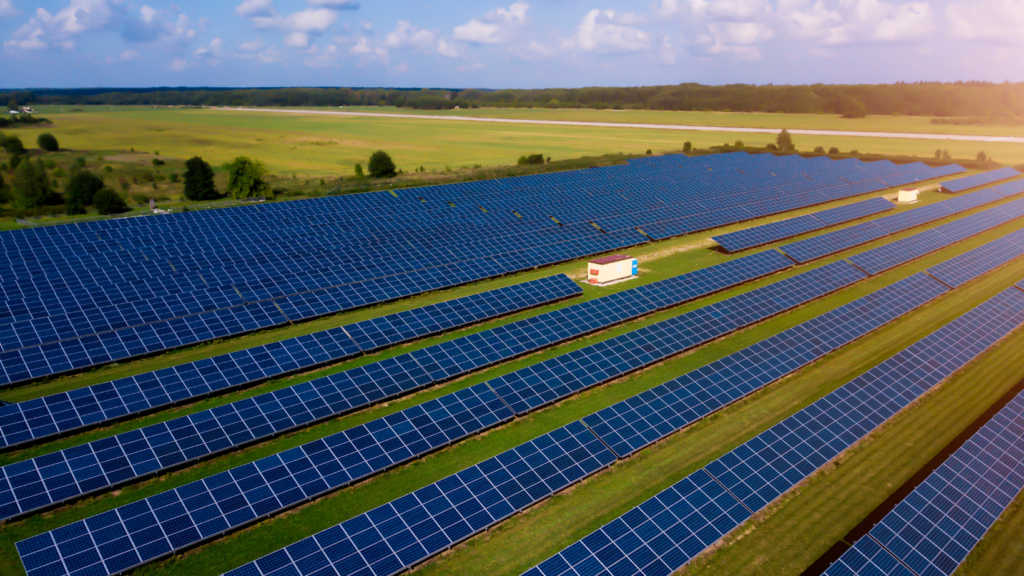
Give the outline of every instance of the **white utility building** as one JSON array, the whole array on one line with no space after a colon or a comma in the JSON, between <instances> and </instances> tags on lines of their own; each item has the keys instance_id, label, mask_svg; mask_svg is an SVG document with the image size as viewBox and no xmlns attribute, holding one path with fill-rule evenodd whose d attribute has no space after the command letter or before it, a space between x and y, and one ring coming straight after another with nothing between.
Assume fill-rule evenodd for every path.
<instances>
[{"instance_id":1,"label":"white utility building","mask_svg":"<svg viewBox=\"0 0 1024 576\"><path fill-rule=\"evenodd\" d=\"M627 255L612 255L593 260L588 263L589 273L588 278L588 282L592 284L605 284L637 275L638 269L638 260Z\"/></svg>"}]
</instances>

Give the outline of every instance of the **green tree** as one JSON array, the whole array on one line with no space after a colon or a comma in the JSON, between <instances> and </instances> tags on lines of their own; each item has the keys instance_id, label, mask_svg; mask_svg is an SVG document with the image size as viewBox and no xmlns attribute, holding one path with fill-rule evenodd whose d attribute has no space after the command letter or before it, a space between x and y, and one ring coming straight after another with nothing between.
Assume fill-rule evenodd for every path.
<instances>
[{"instance_id":1,"label":"green tree","mask_svg":"<svg viewBox=\"0 0 1024 576\"><path fill-rule=\"evenodd\" d=\"M825 150L823 146L818 146L814 148L814 153L819 154L824 154Z\"/></svg>"},{"instance_id":2,"label":"green tree","mask_svg":"<svg viewBox=\"0 0 1024 576\"><path fill-rule=\"evenodd\" d=\"M227 192L232 197L241 199L265 196L271 196L271 188L265 180L267 171L262 162L244 156L240 156L231 162L224 164L224 168L228 175Z\"/></svg>"},{"instance_id":3,"label":"green tree","mask_svg":"<svg viewBox=\"0 0 1024 576\"><path fill-rule=\"evenodd\" d=\"M777 137L776 143L780 151L786 152L796 150L791 136L787 129L783 129Z\"/></svg>"},{"instance_id":4,"label":"green tree","mask_svg":"<svg viewBox=\"0 0 1024 576\"><path fill-rule=\"evenodd\" d=\"M17 208L28 209L44 206L61 204L61 198L53 189L41 161L33 162L26 160L18 164L12 184L12 192Z\"/></svg>"},{"instance_id":5,"label":"green tree","mask_svg":"<svg viewBox=\"0 0 1024 576\"><path fill-rule=\"evenodd\" d=\"M986 161L989 159L985 152L983 151L979 151L976 156L977 161Z\"/></svg>"},{"instance_id":6,"label":"green tree","mask_svg":"<svg viewBox=\"0 0 1024 576\"><path fill-rule=\"evenodd\" d=\"M838 155L840 152L838 148L836 147L833 147L829 148L828 154L833 155Z\"/></svg>"},{"instance_id":7,"label":"green tree","mask_svg":"<svg viewBox=\"0 0 1024 576\"><path fill-rule=\"evenodd\" d=\"M99 213L104 215L117 214L127 212L129 209L127 204L121 196L111 188L104 187L95 194L93 198L93 204Z\"/></svg>"},{"instance_id":8,"label":"green tree","mask_svg":"<svg viewBox=\"0 0 1024 576\"><path fill-rule=\"evenodd\" d=\"M184 185L184 189L183 194L186 199L194 201L215 199L218 195L214 181L214 176L212 167L200 157L196 156L185 162Z\"/></svg>"},{"instance_id":9,"label":"green tree","mask_svg":"<svg viewBox=\"0 0 1024 576\"><path fill-rule=\"evenodd\" d=\"M734 147L741 148L745 147L743 141L739 140L738 140L734 142Z\"/></svg>"},{"instance_id":10,"label":"green tree","mask_svg":"<svg viewBox=\"0 0 1024 576\"><path fill-rule=\"evenodd\" d=\"M952 160L951 155L947 148L946 150L943 151L942 158L944 160Z\"/></svg>"},{"instance_id":11,"label":"green tree","mask_svg":"<svg viewBox=\"0 0 1024 576\"><path fill-rule=\"evenodd\" d=\"M37 139L37 144L41 150L49 152L57 152L60 148L57 140L51 133L41 133Z\"/></svg>"},{"instance_id":12,"label":"green tree","mask_svg":"<svg viewBox=\"0 0 1024 576\"><path fill-rule=\"evenodd\" d=\"M3 140L3 147L6 153L12 155L12 156L22 154L26 152L26 150L21 140L18 136L6 136Z\"/></svg>"},{"instance_id":13,"label":"green tree","mask_svg":"<svg viewBox=\"0 0 1024 576\"><path fill-rule=\"evenodd\" d=\"M2 173L0 173L0 204L7 204L10 200L9 191L4 180Z\"/></svg>"},{"instance_id":14,"label":"green tree","mask_svg":"<svg viewBox=\"0 0 1024 576\"><path fill-rule=\"evenodd\" d=\"M364 176L363 168L360 162L355 165L355 176L358 178L363 178Z\"/></svg>"},{"instance_id":15,"label":"green tree","mask_svg":"<svg viewBox=\"0 0 1024 576\"><path fill-rule=\"evenodd\" d=\"M942 155L942 150L940 149L936 149L934 156L937 159L941 159Z\"/></svg>"},{"instance_id":16,"label":"green tree","mask_svg":"<svg viewBox=\"0 0 1024 576\"><path fill-rule=\"evenodd\" d=\"M396 168L395 164L389 155L382 150L378 150L371 155L368 164L368 170L371 177L377 178L392 177L396 175Z\"/></svg>"},{"instance_id":17,"label":"green tree","mask_svg":"<svg viewBox=\"0 0 1024 576\"><path fill-rule=\"evenodd\" d=\"M86 213L86 207L92 204L94 197L104 186L103 180L88 170L80 170L69 179L65 189L65 202L68 215Z\"/></svg>"},{"instance_id":18,"label":"green tree","mask_svg":"<svg viewBox=\"0 0 1024 576\"><path fill-rule=\"evenodd\" d=\"M692 143L688 141L684 143L683 148L683 152L686 153L690 152L692 149Z\"/></svg>"},{"instance_id":19,"label":"green tree","mask_svg":"<svg viewBox=\"0 0 1024 576\"><path fill-rule=\"evenodd\" d=\"M863 102L855 98L844 98L841 103L840 108L841 115L845 118L864 118L867 114L867 109Z\"/></svg>"},{"instance_id":20,"label":"green tree","mask_svg":"<svg viewBox=\"0 0 1024 576\"><path fill-rule=\"evenodd\" d=\"M522 156L518 159L517 163L520 165L535 165L544 164L544 158L542 154L531 154L527 156Z\"/></svg>"}]
</instances>

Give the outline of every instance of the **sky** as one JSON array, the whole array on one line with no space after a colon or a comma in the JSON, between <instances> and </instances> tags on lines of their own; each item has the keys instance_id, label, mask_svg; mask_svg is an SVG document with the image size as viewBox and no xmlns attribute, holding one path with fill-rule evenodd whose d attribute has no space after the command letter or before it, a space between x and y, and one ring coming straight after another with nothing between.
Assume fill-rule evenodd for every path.
<instances>
[{"instance_id":1,"label":"sky","mask_svg":"<svg viewBox=\"0 0 1024 576\"><path fill-rule=\"evenodd\" d=\"M522 88L659 85L684 83L731 84L878 83L957 80L1024 81L1024 0L926 0L905 2L877 0L543 0L480 0L473 2L426 0L0 0L0 88L28 88L192 86L357 86L472 88Z\"/></svg>"}]
</instances>

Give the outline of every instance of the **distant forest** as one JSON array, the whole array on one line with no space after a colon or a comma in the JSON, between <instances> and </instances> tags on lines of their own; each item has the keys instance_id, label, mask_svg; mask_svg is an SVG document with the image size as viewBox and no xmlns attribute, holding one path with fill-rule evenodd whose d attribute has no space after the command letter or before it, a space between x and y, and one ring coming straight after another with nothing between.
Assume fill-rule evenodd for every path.
<instances>
[{"instance_id":1,"label":"distant forest","mask_svg":"<svg viewBox=\"0 0 1024 576\"><path fill-rule=\"evenodd\" d=\"M520 90L339 88L268 88L234 89L200 88L37 90L0 91L0 98L22 104L232 106L368 106L384 105L422 109L474 108L479 107L627 109L796 113L832 113L852 117L871 115L913 115L918 116L1007 118L1024 116L1024 83L957 82L953 83L900 83L884 85L807 85L803 86L745 85L706 86L698 84L643 87Z\"/></svg>"}]
</instances>

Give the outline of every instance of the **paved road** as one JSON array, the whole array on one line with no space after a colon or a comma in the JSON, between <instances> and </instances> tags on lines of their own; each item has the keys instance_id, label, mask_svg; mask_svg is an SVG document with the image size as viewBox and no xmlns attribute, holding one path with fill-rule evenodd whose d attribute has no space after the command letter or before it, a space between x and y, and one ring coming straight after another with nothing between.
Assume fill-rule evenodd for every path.
<instances>
[{"instance_id":1,"label":"paved road","mask_svg":"<svg viewBox=\"0 0 1024 576\"><path fill-rule=\"evenodd\" d=\"M596 127L716 132L778 134L779 128L758 128L622 123L491 118L459 116L444 116L337 111L331 110L311 110L256 108L218 108L222 110L254 112L266 112L315 115L373 117L443 121L485 122L496 123ZM823 130L790 129L790 133L796 135L848 136L857 137L984 142L1000 142L1024 144L1024 137L1009 137L969 135L932 134Z\"/></svg>"}]
</instances>

